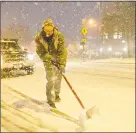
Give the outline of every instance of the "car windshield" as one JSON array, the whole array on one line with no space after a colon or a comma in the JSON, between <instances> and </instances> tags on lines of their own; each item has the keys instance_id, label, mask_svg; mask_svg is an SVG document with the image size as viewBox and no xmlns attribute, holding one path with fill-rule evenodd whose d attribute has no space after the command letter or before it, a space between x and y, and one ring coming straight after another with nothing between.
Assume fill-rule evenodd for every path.
<instances>
[{"instance_id":1,"label":"car windshield","mask_svg":"<svg viewBox=\"0 0 136 133\"><path fill-rule=\"evenodd\" d=\"M1 42L1 50L8 51L16 51L20 50L20 48L16 42L12 41L10 42Z\"/></svg>"}]
</instances>

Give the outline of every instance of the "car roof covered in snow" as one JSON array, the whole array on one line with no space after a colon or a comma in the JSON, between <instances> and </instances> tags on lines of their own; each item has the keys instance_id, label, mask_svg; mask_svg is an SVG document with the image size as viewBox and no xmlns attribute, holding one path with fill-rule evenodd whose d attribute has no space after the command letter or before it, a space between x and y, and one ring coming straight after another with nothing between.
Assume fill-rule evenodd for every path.
<instances>
[{"instance_id":1,"label":"car roof covered in snow","mask_svg":"<svg viewBox=\"0 0 136 133\"><path fill-rule=\"evenodd\" d=\"M16 41L12 41L6 40L1 40L0 42L2 43L6 42L4 43L8 42L11 42L16 43Z\"/></svg>"},{"instance_id":2,"label":"car roof covered in snow","mask_svg":"<svg viewBox=\"0 0 136 133\"><path fill-rule=\"evenodd\" d=\"M6 42L5 43L7 42L12 43L17 43L18 41L18 39L6 38L2 38L0 41L2 43Z\"/></svg>"}]
</instances>

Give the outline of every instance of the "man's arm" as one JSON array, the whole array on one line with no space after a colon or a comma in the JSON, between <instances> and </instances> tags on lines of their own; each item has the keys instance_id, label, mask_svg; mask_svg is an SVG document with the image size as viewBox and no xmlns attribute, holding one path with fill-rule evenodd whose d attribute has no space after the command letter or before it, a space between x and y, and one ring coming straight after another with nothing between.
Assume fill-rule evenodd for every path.
<instances>
[{"instance_id":1,"label":"man's arm","mask_svg":"<svg viewBox=\"0 0 136 133\"><path fill-rule=\"evenodd\" d=\"M44 61L44 56L47 52L45 50L44 45L43 47L42 43L40 43L39 39L39 35L40 34L36 35L35 39L36 45L36 52L42 61L43 59Z\"/></svg>"},{"instance_id":2,"label":"man's arm","mask_svg":"<svg viewBox=\"0 0 136 133\"><path fill-rule=\"evenodd\" d=\"M58 37L58 54L57 59L59 63L60 64L64 66L66 66L67 55L68 55L65 45L64 40L64 36L60 33Z\"/></svg>"},{"instance_id":3,"label":"man's arm","mask_svg":"<svg viewBox=\"0 0 136 133\"><path fill-rule=\"evenodd\" d=\"M39 34L35 37L36 47L36 52L42 61L46 62L50 62L51 61L52 57L48 52L43 45L39 40L40 40L40 38Z\"/></svg>"}]
</instances>

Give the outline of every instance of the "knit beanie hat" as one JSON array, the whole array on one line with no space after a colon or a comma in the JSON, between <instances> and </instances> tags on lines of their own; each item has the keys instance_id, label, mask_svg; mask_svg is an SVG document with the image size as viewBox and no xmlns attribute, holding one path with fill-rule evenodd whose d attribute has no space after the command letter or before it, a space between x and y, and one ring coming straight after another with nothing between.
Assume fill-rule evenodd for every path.
<instances>
[{"instance_id":1,"label":"knit beanie hat","mask_svg":"<svg viewBox=\"0 0 136 133\"><path fill-rule=\"evenodd\" d=\"M47 18L49 19L43 21L42 26L43 29L44 27L45 26L50 26L54 27L54 26L53 22L51 18Z\"/></svg>"}]
</instances>

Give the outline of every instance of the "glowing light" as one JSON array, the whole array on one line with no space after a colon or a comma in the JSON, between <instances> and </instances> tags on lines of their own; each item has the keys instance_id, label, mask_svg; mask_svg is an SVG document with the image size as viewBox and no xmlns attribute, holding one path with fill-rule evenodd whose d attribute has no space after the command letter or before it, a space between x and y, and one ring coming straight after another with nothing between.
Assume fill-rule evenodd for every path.
<instances>
[{"instance_id":1,"label":"glowing light","mask_svg":"<svg viewBox=\"0 0 136 133\"><path fill-rule=\"evenodd\" d=\"M125 40L122 40L122 43L125 43Z\"/></svg>"},{"instance_id":2,"label":"glowing light","mask_svg":"<svg viewBox=\"0 0 136 133\"><path fill-rule=\"evenodd\" d=\"M33 60L34 59L34 55L32 54L28 54L27 56L29 60Z\"/></svg>"},{"instance_id":3,"label":"glowing light","mask_svg":"<svg viewBox=\"0 0 136 133\"><path fill-rule=\"evenodd\" d=\"M89 25L90 23L91 25L94 24L94 20L92 19L90 19L89 21Z\"/></svg>"},{"instance_id":4,"label":"glowing light","mask_svg":"<svg viewBox=\"0 0 136 133\"><path fill-rule=\"evenodd\" d=\"M125 46L123 49L124 53L125 52L128 50Z\"/></svg>"},{"instance_id":5,"label":"glowing light","mask_svg":"<svg viewBox=\"0 0 136 133\"><path fill-rule=\"evenodd\" d=\"M109 46L108 51L112 51L112 48L110 47Z\"/></svg>"},{"instance_id":6,"label":"glowing light","mask_svg":"<svg viewBox=\"0 0 136 133\"><path fill-rule=\"evenodd\" d=\"M81 44L80 49L83 49L83 46Z\"/></svg>"},{"instance_id":7,"label":"glowing light","mask_svg":"<svg viewBox=\"0 0 136 133\"><path fill-rule=\"evenodd\" d=\"M100 52L104 51L103 50L103 48L100 48Z\"/></svg>"}]
</instances>

